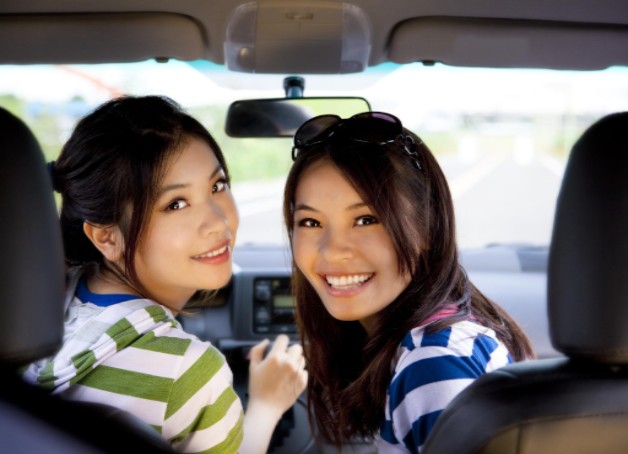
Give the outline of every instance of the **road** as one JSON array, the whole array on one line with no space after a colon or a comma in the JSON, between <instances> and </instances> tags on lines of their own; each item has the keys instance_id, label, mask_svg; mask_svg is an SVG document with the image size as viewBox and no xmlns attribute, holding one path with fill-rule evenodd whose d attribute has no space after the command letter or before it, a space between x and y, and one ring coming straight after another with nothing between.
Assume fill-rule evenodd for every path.
<instances>
[{"instance_id":1,"label":"road","mask_svg":"<svg viewBox=\"0 0 628 454\"><path fill-rule=\"evenodd\" d=\"M550 238L554 210L564 165L550 156L536 153L523 144L509 152L485 153L480 157L472 153L459 153L439 160L449 182L454 199L457 221L458 243L461 248L479 247L492 243L528 243L536 245L548 245ZM251 182L234 185L233 191L240 210L241 220L237 243L278 244L288 241L282 224L281 209L283 179L267 182Z\"/></svg>"}]
</instances>

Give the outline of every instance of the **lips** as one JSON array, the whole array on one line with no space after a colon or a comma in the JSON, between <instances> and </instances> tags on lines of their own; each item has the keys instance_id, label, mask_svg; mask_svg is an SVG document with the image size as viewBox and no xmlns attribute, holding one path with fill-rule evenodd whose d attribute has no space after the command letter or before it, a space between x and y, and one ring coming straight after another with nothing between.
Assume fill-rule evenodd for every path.
<instances>
[{"instance_id":1,"label":"lips","mask_svg":"<svg viewBox=\"0 0 628 454\"><path fill-rule=\"evenodd\" d=\"M221 245L221 246L198 255L192 257L193 260L204 263L209 264L218 264L222 263L226 261L230 258L230 246L228 241Z\"/></svg>"},{"instance_id":2,"label":"lips","mask_svg":"<svg viewBox=\"0 0 628 454\"><path fill-rule=\"evenodd\" d=\"M225 245L217 249L192 257L192 258L197 259L210 258L215 257L222 254L226 252L228 246L226 243Z\"/></svg>"},{"instance_id":3,"label":"lips","mask_svg":"<svg viewBox=\"0 0 628 454\"><path fill-rule=\"evenodd\" d=\"M340 275L324 275L324 279L331 288L339 290L345 290L357 288L361 286L368 281L373 277L373 273L364 273L360 274Z\"/></svg>"}]
</instances>

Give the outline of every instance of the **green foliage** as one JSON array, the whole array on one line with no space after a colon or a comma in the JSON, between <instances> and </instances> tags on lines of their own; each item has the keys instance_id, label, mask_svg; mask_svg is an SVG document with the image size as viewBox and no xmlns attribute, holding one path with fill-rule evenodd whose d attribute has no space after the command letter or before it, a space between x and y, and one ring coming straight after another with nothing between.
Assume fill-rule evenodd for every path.
<instances>
[{"instance_id":1,"label":"green foliage","mask_svg":"<svg viewBox=\"0 0 628 454\"><path fill-rule=\"evenodd\" d=\"M239 139L225 138L221 144L234 182L253 180L273 179L286 175L292 162L291 157L291 140L286 138L260 139Z\"/></svg>"},{"instance_id":2,"label":"green foliage","mask_svg":"<svg viewBox=\"0 0 628 454\"><path fill-rule=\"evenodd\" d=\"M0 105L6 109L14 115L20 117L24 117L25 109L24 102L13 95L0 95Z\"/></svg>"},{"instance_id":3,"label":"green foliage","mask_svg":"<svg viewBox=\"0 0 628 454\"><path fill-rule=\"evenodd\" d=\"M291 139L234 139L227 136L224 130L225 106L208 106L203 108L190 109L190 113L200 120L214 136L224 153L234 182L253 180L273 179L286 174L291 164ZM74 126L79 119L63 113L63 109L58 106L50 106L43 104L38 104L35 109L24 101L12 95L0 95L0 105L25 121L33 131L43 150L47 161L55 159Z\"/></svg>"},{"instance_id":4,"label":"green foliage","mask_svg":"<svg viewBox=\"0 0 628 454\"><path fill-rule=\"evenodd\" d=\"M201 108L190 109L190 113L200 120L215 138L224 153L233 181L238 182L253 180L273 179L287 174L291 164L291 152L292 140L287 138L248 139L232 138L225 133L225 124L226 110L224 106L209 106Z\"/></svg>"},{"instance_id":5,"label":"green foliage","mask_svg":"<svg viewBox=\"0 0 628 454\"><path fill-rule=\"evenodd\" d=\"M53 160L60 153L64 138L63 121L68 118L58 114L58 109L52 106L38 105L36 111L32 109L22 100L12 95L0 95L0 105L24 121L30 127L39 143L44 153L46 160Z\"/></svg>"},{"instance_id":6,"label":"green foliage","mask_svg":"<svg viewBox=\"0 0 628 454\"><path fill-rule=\"evenodd\" d=\"M215 138L225 155L233 181L237 183L252 180L275 179L286 175L291 165L291 152L292 140L288 138L243 139L227 137L224 129L227 105L212 105L190 109L189 113L199 119ZM13 95L0 95L0 105L24 120L31 128L41 145L47 160L55 159L74 126L81 116L91 108L81 99L70 100L67 105L49 105L42 103L29 104ZM536 149L564 159L580 133L595 118L557 115L539 115L521 123L521 131L517 134L534 138ZM460 138L466 135L475 136L479 151L498 150L510 150L516 135L511 132L497 132L481 129L492 124L487 119L478 117L451 130L439 131L424 131L420 135L435 155L440 156L458 152ZM71 109L77 105L83 105L83 109Z\"/></svg>"}]
</instances>

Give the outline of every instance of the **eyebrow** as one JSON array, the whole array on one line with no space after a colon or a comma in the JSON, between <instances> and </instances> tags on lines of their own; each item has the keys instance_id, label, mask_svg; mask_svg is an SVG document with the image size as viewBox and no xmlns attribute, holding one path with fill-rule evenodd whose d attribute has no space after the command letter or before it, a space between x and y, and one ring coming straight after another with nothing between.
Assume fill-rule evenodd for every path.
<instances>
[{"instance_id":1,"label":"eyebrow","mask_svg":"<svg viewBox=\"0 0 628 454\"><path fill-rule=\"evenodd\" d=\"M299 203L301 204L296 205L294 212L301 211L305 211L318 212L320 211L303 203ZM348 211L359 209L366 207L369 205L363 202L359 202L348 206L346 209Z\"/></svg>"},{"instance_id":2,"label":"eyebrow","mask_svg":"<svg viewBox=\"0 0 628 454\"><path fill-rule=\"evenodd\" d=\"M189 183L173 183L160 188L157 195L160 197L167 192L184 188L191 186ZM222 165L218 165L213 171L208 179L210 180L214 179L216 175L223 171Z\"/></svg>"}]
</instances>

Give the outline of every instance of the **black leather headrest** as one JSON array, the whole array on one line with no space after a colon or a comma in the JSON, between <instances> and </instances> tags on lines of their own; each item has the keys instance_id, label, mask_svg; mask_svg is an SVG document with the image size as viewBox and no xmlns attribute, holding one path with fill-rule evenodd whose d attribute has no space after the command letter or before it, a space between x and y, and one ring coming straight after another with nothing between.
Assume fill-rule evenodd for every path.
<instances>
[{"instance_id":1,"label":"black leather headrest","mask_svg":"<svg viewBox=\"0 0 628 454\"><path fill-rule=\"evenodd\" d=\"M575 144L569 159L558 199L550 251L548 277L548 309L551 340L556 349L571 357L579 357L607 363L628 364L628 111L606 116L591 126Z\"/></svg>"},{"instance_id":2,"label":"black leather headrest","mask_svg":"<svg viewBox=\"0 0 628 454\"><path fill-rule=\"evenodd\" d=\"M0 107L0 323L0 366L16 367L53 353L61 344L63 331L64 266L62 243L58 218L50 181L41 149L30 130L24 123Z\"/></svg>"}]
</instances>

